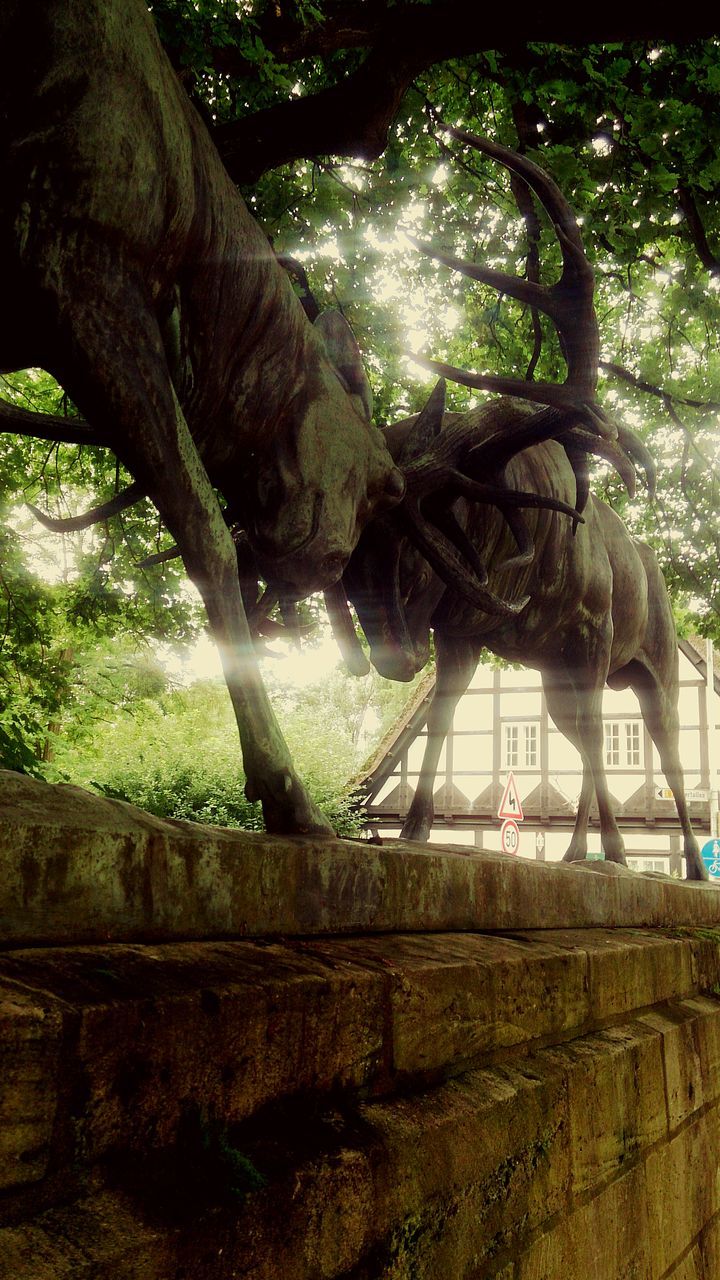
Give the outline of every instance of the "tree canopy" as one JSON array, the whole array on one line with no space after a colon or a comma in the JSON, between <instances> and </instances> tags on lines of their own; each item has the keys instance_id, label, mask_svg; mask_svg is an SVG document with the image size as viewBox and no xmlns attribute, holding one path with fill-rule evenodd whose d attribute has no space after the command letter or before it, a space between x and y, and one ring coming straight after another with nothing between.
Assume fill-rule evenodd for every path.
<instances>
[{"instance_id":1,"label":"tree canopy","mask_svg":"<svg viewBox=\"0 0 720 1280\"><path fill-rule=\"evenodd\" d=\"M470 286L420 256L398 228L483 264L552 279L558 254L523 185L448 141L439 122L456 123L527 153L550 172L575 208L596 277L596 302L602 337L601 395L612 411L645 435L659 464L658 497L651 503L644 494L629 508L613 480L598 476L601 491L623 509L634 529L656 546L671 586L698 628L719 636L717 438L720 385L718 342L720 275L720 43L709 17L694 20L635 6L628 15L526 13L512 20L445 0L422 4L335 3L245 4L236 9L213 1L160 0L153 8L167 49L210 128L222 156L278 250L301 259L320 305L341 305L359 336L372 374L379 416L387 421L420 403L429 379L403 357L409 345L477 371L562 378L562 363L553 337L531 312L481 286Z\"/></svg>"},{"instance_id":2,"label":"tree canopy","mask_svg":"<svg viewBox=\"0 0 720 1280\"><path fill-rule=\"evenodd\" d=\"M594 274L602 348L600 395L609 411L643 435L658 463L657 497L628 499L614 476L598 466L596 486L656 548L685 625L720 638L718 435L720 404L720 46L710 16L696 15L690 31L684 17L636 7L630 14L577 13L576 17L475 11L455 0L382 4L374 0L300 0L280 6L259 0L160 0L151 6L163 43L191 98L204 118L229 171L311 306L341 306L361 343L375 392L376 420L387 423L421 406L432 380L412 355L426 354L474 371L563 380L563 360L552 328L526 307L477 283L470 283L419 252L415 241L430 241L452 254L533 279L553 280L560 262L556 238L522 183L448 138L442 123L460 125L526 153L552 174L578 215ZM176 565L137 567L161 543L162 532L148 503L115 517L86 538L65 538L64 565L46 581L31 522L19 514L24 500L67 513L104 501L127 481L110 454L79 442L59 445L0 435L0 499L9 517L2 538L0 685L0 750L6 763L45 756L60 707L83 704L75 676L80 652L92 665L95 640L188 638L202 625ZM22 407L73 416L73 408L48 376L33 371L3 379L0 394ZM474 394L457 387L450 407L465 408Z\"/></svg>"}]
</instances>

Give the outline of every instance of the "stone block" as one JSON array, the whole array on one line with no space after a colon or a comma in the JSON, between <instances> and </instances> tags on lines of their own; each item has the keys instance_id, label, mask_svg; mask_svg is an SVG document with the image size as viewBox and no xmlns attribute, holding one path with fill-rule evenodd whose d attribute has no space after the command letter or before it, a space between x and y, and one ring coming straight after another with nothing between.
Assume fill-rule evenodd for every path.
<instances>
[{"instance_id":1,"label":"stone block","mask_svg":"<svg viewBox=\"0 0 720 1280\"><path fill-rule=\"evenodd\" d=\"M218 1219L212 1228L217 1239L227 1229L226 1256L213 1273L214 1280L241 1274L249 1280L426 1280L469 1278L498 1259L497 1269L508 1275L508 1254L549 1212L559 1214L565 1205L568 1182L563 1082L552 1067L523 1066L475 1072L422 1093L383 1103L371 1103L324 1118L325 1143L313 1127L305 1157L295 1148L286 1166L278 1155L272 1184L252 1197L224 1229ZM205 1248L195 1225L195 1237L195 1251ZM267 1142L258 1137L258 1153L267 1152ZM331 1130L337 1145L326 1143Z\"/></svg>"},{"instance_id":2,"label":"stone block","mask_svg":"<svg viewBox=\"0 0 720 1280\"><path fill-rule=\"evenodd\" d=\"M657 1274L661 1276L680 1260L697 1239L705 1226L720 1210L720 1111L717 1107L698 1116L669 1142L650 1153L645 1164L648 1212L658 1267Z\"/></svg>"},{"instance_id":3,"label":"stone block","mask_svg":"<svg viewBox=\"0 0 720 1280\"><path fill-rule=\"evenodd\" d=\"M635 1024L623 1024L543 1053L567 1071L569 1126L573 1196L578 1196L618 1176L644 1151L667 1135L667 1127L663 1075L662 1040L659 1034Z\"/></svg>"},{"instance_id":4,"label":"stone block","mask_svg":"<svg viewBox=\"0 0 720 1280\"><path fill-rule=\"evenodd\" d=\"M3 1230L0 1252L0 1280L101 1280L168 1280L179 1275L172 1238L160 1229L148 1227L140 1221L131 1201L113 1194L102 1193L96 1197L74 1203L68 1207L47 1212L34 1222Z\"/></svg>"},{"instance_id":5,"label":"stone block","mask_svg":"<svg viewBox=\"0 0 720 1280\"><path fill-rule=\"evenodd\" d=\"M706 1104L717 1100L720 1095L720 1003L701 997L674 1003L664 1008L647 1012L637 1022L655 1030L662 1036L667 1109L669 1129L671 1134L690 1116Z\"/></svg>"},{"instance_id":6,"label":"stone block","mask_svg":"<svg viewBox=\"0 0 720 1280\"><path fill-rule=\"evenodd\" d=\"M589 953L589 986L593 1008L602 1007L605 1016L609 1017L693 993L695 989L692 965L692 948L688 940L632 930L620 930L606 933L604 945L594 947Z\"/></svg>"},{"instance_id":7,"label":"stone block","mask_svg":"<svg viewBox=\"0 0 720 1280\"><path fill-rule=\"evenodd\" d=\"M702 993L720 997L720 916L713 922L708 922L709 927L699 929L694 935L694 958L697 986ZM680 934L687 931L679 929Z\"/></svg>"},{"instance_id":8,"label":"stone block","mask_svg":"<svg viewBox=\"0 0 720 1280\"><path fill-rule=\"evenodd\" d=\"M472 1072L422 1096L364 1107L361 1114L378 1140L385 1157L377 1169L375 1221L381 1241L378 1253L391 1275L401 1275L403 1266L418 1280L471 1275L498 1255L513 1250L527 1233L564 1207L568 1191L567 1101L563 1077L553 1064L532 1059L511 1067Z\"/></svg>"},{"instance_id":9,"label":"stone block","mask_svg":"<svg viewBox=\"0 0 720 1280\"><path fill-rule=\"evenodd\" d=\"M659 1280L662 1272L655 1268L650 1238L643 1166L639 1165L611 1183L593 1198L554 1220L543 1234L516 1259L514 1280Z\"/></svg>"},{"instance_id":10,"label":"stone block","mask_svg":"<svg viewBox=\"0 0 720 1280\"><path fill-rule=\"evenodd\" d=\"M58 1091L62 1086L60 1077L63 1030L63 1011L58 1002L10 984L1 984L0 989L0 1190L8 1191L42 1179L48 1167L57 1108Z\"/></svg>"},{"instance_id":11,"label":"stone block","mask_svg":"<svg viewBox=\"0 0 720 1280\"><path fill-rule=\"evenodd\" d=\"M387 979L381 974L341 960L335 966L296 949L270 944L209 942L147 947L125 945L16 952L0 960L0 969L55 993L73 1014L73 1038L67 1044L68 1070L83 1078L86 1103L78 1126L87 1159L96 1159L110 1149L149 1150L172 1143L183 1115L190 1107L205 1115L220 1115L226 1125L240 1122L271 1102L304 1093L324 1094L337 1087L359 1089L370 1084L382 1067ZM35 1024L34 1056L43 1064L53 1049L46 1018ZM58 1084L46 1070L35 1090L46 1109L54 1105ZM18 1062L21 1100L27 1096L38 1068Z\"/></svg>"},{"instance_id":12,"label":"stone block","mask_svg":"<svg viewBox=\"0 0 720 1280\"><path fill-rule=\"evenodd\" d=\"M544 932L511 938L473 934L415 935L312 942L310 949L313 955L343 957L380 967L389 980L391 1032L391 1060L394 1071L402 1075L447 1073L458 1074L482 1059L512 1046L531 1043L536 1039L561 1036L586 1024L589 1014L586 952L546 940Z\"/></svg>"},{"instance_id":13,"label":"stone block","mask_svg":"<svg viewBox=\"0 0 720 1280\"><path fill-rule=\"evenodd\" d=\"M288 838L161 820L127 805L64 785L51 785L2 770L0 793L0 941L19 946L251 936L268 936L405 931L507 930L561 928L718 927L720 894L714 885L654 880L609 863L542 863L489 852L474 853L399 841L370 845L336 839Z\"/></svg>"},{"instance_id":14,"label":"stone block","mask_svg":"<svg viewBox=\"0 0 720 1280\"><path fill-rule=\"evenodd\" d=\"M720 1098L720 1001L717 996L712 997L699 996L682 1001L682 1007L695 1015L695 1037L703 1085L703 1096L708 1103Z\"/></svg>"}]
</instances>

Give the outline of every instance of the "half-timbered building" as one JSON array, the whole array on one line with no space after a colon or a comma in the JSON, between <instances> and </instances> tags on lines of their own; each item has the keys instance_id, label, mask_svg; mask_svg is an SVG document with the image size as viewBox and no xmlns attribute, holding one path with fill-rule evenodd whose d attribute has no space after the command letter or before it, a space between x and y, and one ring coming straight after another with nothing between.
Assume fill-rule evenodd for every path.
<instances>
[{"instance_id":1,"label":"half-timbered building","mask_svg":"<svg viewBox=\"0 0 720 1280\"><path fill-rule=\"evenodd\" d=\"M548 714L539 674L529 669L502 668L481 662L469 689L459 702L440 761L435 788L435 824L430 839L479 848L500 849L500 823L497 813L509 775L513 775L523 811L519 854L544 860L558 860L565 852L574 821L582 774L580 755L555 727ZM674 804L634 693L605 690L603 713L605 766L630 867L684 874L681 835ZM680 641L680 750L692 820L701 844L717 832L718 757L715 745L720 719L720 679L709 645ZM380 834L398 835L416 787L426 740L426 717L434 685L433 673L428 674L375 754L360 779L370 825ZM590 811L589 856L601 857L597 806Z\"/></svg>"}]
</instances>

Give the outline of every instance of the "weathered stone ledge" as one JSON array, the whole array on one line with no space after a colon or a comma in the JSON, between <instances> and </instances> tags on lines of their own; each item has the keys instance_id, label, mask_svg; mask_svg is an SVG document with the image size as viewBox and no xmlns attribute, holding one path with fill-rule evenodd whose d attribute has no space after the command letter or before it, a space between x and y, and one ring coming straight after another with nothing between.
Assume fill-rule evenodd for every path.
<instances>
[{"instance_id":1,"label":"weathered stone ledge","mask_svg":"<svg viewBox=\"0 0 720 1280\"><path fill-rule=\"evenodd\" d=\"M512 936L418 935L262 944L250 942L89 947L16 951L0 955L0 1190L18 1190L72 1164L77 1130L72 1108L78 1092L83 1094L82 1149L93 1162L119 1148L145 1153L174 1143L187 1105L222 1116L226 1124L242 1123L276 1101L335 1092L380 1097L408 1087L418 1088L538 1046L555 1043L612 1025L643 1009L720 990L720 938L648 936L636 932L591 930L532 933Z\"/></svg>"},{"instance_id":2,"label":"weathered stone ledge","mask_svg":"<svg viewBox=\"0 0 720 1280\"><path fill-rule=\"evenodd\" d=\"M121 802L104 799L70 786L50 786L9 772L0 773L0 945L21 945L343 933L609 927L658 927L720 924L720 893L715 886L688 884L633 873L602 862L581 865L543 864L503 855L392 841L381 846L343 840L275 837L156 819Z\"/></svg>"},{"instance_id":3,"label":"weathered stone ledge","mask_svg":"<svg viewBox=\"0 0 720 1280\"><path fill-rule=\"evenodd\" d=\"M160 821L123 804L5 773L0 808L0 1280L307 1280L717 1280L720 1275L720 898L717 889L640 876L598 863L579 868L414 845L283 839Z\"/></svg>"},{"instance_id":4,"label":"weathered stone ledge","mask_svg":"<svg viewBox=\"0 0 720 1280\"><path fill-rule=\"evenodd\" d=\"M466 935L317 939L264 945L250 942L16 950L0 957L2 1111L0 1115L0 1279L10 1280L232 1280L439 1280L717 1280L720 1246L720 937L705 929L672 935L592 930L488 937Z\"/></svg>"}]
</instances>

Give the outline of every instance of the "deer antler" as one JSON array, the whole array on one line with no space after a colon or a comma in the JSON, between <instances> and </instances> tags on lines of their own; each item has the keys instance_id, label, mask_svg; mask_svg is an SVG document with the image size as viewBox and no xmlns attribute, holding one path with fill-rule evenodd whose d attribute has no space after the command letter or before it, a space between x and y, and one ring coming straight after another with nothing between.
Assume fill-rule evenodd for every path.
<instances>
[{"instance_id":1,"label":"deer antler","mask_svg":"<svg viewBox=\"0 0 720 1280\"><path fill-rule=\"evenodd\" d=\"M488 285L548 315L556 327L567 367L565 383L532 382L492 375L471 374L453 366L418 356L419 363L443 376L467 386L511 395L559 408L572 408L600 436L614 440L618 429L607 418L595 399L599 358L599 333L593 305L594 273L585 254L577 221L568 202L552 178L530 159L490 140L462 129L442 124L442 128L457 140L489 156L523 179L537 197L551 220L560 246L563 266L560 278L554 285L547 286L454 257L429 244L417 245L424 253L466 276Z\"/></svg>"},{"instance_id":2,"label":"deer antler","mask_svg":"<svg viewBox=\"0 0 720 1280\"><path fill-rule=\"evenodd\" d=\"M108 519L135 505L146 496L143 486L133 483L105 503L73 517L52 517L28 502L28 508L42 525L49 530L62 533L85 530L95 524Z\"/></svg>"},{"instance_id":3,"label":"deer antler","mask_svg":"<svg viewBox=\"0 0 720 1280\"><path fill-rule=\"evenodd\" d=\"M370 663L359 641L349 608L346 590L342 580L324 592L324 599L333 634L340 650L342 658L351 674L358 677L366 676L370 671Z\"/></svg>"},{"instance_id":4,"label":"deer antler","mask_svg":"<svg viewBox=\"0 0 720 1280\"><path fill-rule=\"evenodd\" d=\"M498 507L506 520L517 544L519 554L497 568L506 568L529 563L533 554L533 541L520 513L522 509L541 508L565 514L575 523L583 520L580 511L561 500L508 487L504 467L516 452L565 432L570 434L567 423L575 417L575 410L550 408L535 412L508 399L485 406L467 418L443 426L445 386L441 380L400 446L396 446L397 459L406 479L406 495L401 505L386 518L419 549L440 576L474 605L493 615L512 616L523 608L527 600L504 601L487 588L488 571L450 507L458 497Z\"/></svg>"},{"instance_id":5,"label":"deer antler","mask_svg":"<svg viewBox=\"0 0 720 1280\"><path fill-rule=\"evenodd\" d=\"M502 376L473 374L439 361L417 356L419 363L463 385L512 395L523 400L574 411L578 421L561 433L550 423L546 432L541 416L526 418L480 443L478 449L485 465L500 468L518 449L555 435L560 438L576 477L576 510L583 511L589 492L588 453L602 456L615 467L631 495L635 488L635 466L643 468L650 493L654 491L655 465L645 446L633 432L610 421L596 399L599 358L599 332L593 302L594 274L584 251L581 234L573 210L553 179L533 161L491 140L441 123L450 136L501 163L534 193L550 218L560 246L562 261L561 277L550 287L460 259L424 243L419 246L423 252L464 275L488 285L548 315L556 328L568 371L564 383L534 382ZM516 515L514 534L525 543L521 517ZM502 484L502 470L495 478Z\"/></svg>"}]
</instances>

